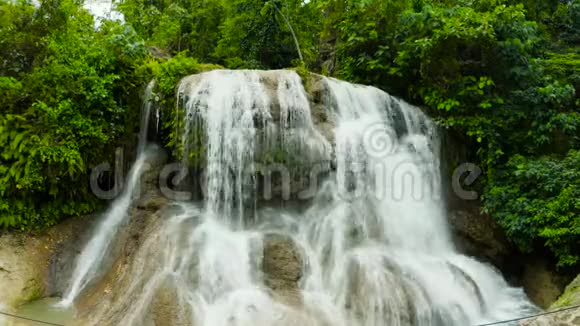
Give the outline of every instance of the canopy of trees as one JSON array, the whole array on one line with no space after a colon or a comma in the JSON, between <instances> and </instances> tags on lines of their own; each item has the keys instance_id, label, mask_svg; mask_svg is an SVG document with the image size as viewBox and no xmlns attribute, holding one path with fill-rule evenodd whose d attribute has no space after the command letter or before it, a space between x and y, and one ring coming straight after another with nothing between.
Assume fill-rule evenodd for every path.
<instances>
[{"instance_id":1,"label":"canopy of trees","mask_svg":"<svg viewBox=\"0 0 580 326\"><path fill-rule=\"evenodd\" d=\"M100 205L88 192L88 173L95 164L111 157L112 149L134 132L139 111L139 93L150 78L158 78L162 101L169 101L177 78L206 68L197 62L217 64L229 68L255 68L268 69L298 66L351 81L374 85L424 108L445 128L462 137L472 150L472 160L482 167L486 176L481 185L484 210L495 218L524 252L548 247L561 267L580 265L580 15L580 0L174 0L123 0L117 9L125 15L125 22L102 21L98 26L77 0L46 0L36 7L29 2L0 0L0 210L0 226L16 228L41 227L56 223L59 219L91 212Z\"/></svg>"}]
</instances>

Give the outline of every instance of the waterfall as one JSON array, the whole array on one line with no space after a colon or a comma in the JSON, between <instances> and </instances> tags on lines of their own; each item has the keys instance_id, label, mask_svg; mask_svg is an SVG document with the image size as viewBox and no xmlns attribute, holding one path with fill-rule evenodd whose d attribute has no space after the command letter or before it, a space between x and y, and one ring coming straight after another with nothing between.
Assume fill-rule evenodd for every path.
<instances>
[{"instance_id":1,"label":"waterfall","mask_svg":"<svg viewBox=\"0 0 580 326\"><path fill-rule=\"evenodd\" d=\"M255 187L255 156L267 156L270 152L283 151L285 156L297 155L307 155L300 158L304 162L329 159L330 145L314 127L306 94L298 75L290 72L271 77L277 85L265 86L263 78L255 71L230 71L217 70L185 78L178 87L178 96L183 100L185 124L181 134L183 153L183 161L187 163L192 155L198 157L201 153L194 153L192 141L201 133L203 138L207 170L205 180L207 187L206 205L209 212L239 226L243 225L245 203L254 201ZM274 116L270 108L273 104L271 99L277 99L279 108L278 117Z\"/></svg>"},{"instance_id":2,"label":"waterfall","mask_svg":"<svg viewBox=\"0 0 580 326\"><path fill-rule=\"evenodd\" d=\"M148 167L147 160L151 157L152 153L146 150L148 130L152 103L151 97L155 83L153 79L146 88L143 96L144 100L142 108L139 137L137 148L137 157L129 172L128 179L121 194L112 202L109 208L102 218L93 236L83 249L76 260L70 284L60 304L64 306L70 306L81 292L93 279L99 275L101 265L107 253L109 253L111 243L114 239L120 226L125 222L128 215L128 211L134 199L138 196L139 190L139 184L142 174Z\"/></svg>"},{"instance_id":3,"label":"waterfall","mask_svg":"<svg viewBox=\"0 0 580 326\"><path fill-rule=\"evenodd\" d=\"M244 211L243 207L245 194L251 191L252 180L247 180L248 170L252 169L253 157L255 150L255 140L256 129L254 125L254 119L265 120L269 118L269 99L261 85L257 74L252 72L214 71L209 73L193 87L188 87L191 80L185 79L179 87L179 94L186 92L188 100L184 103L186 124L184 133L182 137L184 152L183 160L187 162L191 153L190 135L194 133L203 132L206 143L207 176L205 181L207 185L207 198L206 202L208 212L227 218L235 216L237 224L242 225Z\"/></svg>"},{"instance_id":4,"label":"waterfall","mask_svg":"<svg viewBox=\"0 0 580 326\"><path fill-rule=\"evenodd\" d=\"M521 290L510 288L495 270L471 258L458 254L453 247L441 201L439 166L439 141L435 126L421 111L374 88L354 85L332 79L326 79L335 102L330 107L336 120L335 134L337 170L336 176L324 190L328 193L318 199L306 214L306 223L302 224L296 241L305 245L312 271L306 280L305 290L310 293L310 306L336 306L335 311L348 306L336 323L346 325L474 325L482 322L500 320L522 315L534 309Z\"/></svg>"},{"instance_id":5,"label":"waterfall","mask_svg":"<svg viewBox=\"0 0 580 326\"><path fill-rule=\"evenodd\" d=\"M319 77L316 104L312 94L306 91L299 76L293 71L230 71L218 70L184 78L177 87L177 145L182 162L204 165L205 198L199 203L175 203L151 217L151 225L140 231L144 238L127 268L114 285L110 303L91 310L92 324L144 325L159 299L169 297L175 320L165 322L188 325L248 325L463 326L520 317L535 309L521 289L511 288L492 267L460 254L453 246L441 197L440 146L437 129L433 122L418 109L375 88ZM314 197L299 203L300 209L261 206L259 189L260 165L271 165L311 173L318 162L327 162L333 173L323 173ZM267 285L262 269L267 238L272 234L292 240L302 258L302 277L297 285L301 304L291 304L279 299ZM82 273L75 273L77 288L69 298L74 298L93 277L91 273L114 234L102 226L91 243L96 242L93 249L85 249L91 259ZM109 214L103 224L112 230L118 227L119 214ZM126 214L125 202L114 202L114 207ZM330 125L331 134L322 130Z\"/></svg>"},{"instance_id":6,"label":"waterfall","mask_svg":"<svg viewBox=\"0 0 580 326\"><path fill-rule=\"evenodd\" d=\"M155 105L152 97L155 86L156 85L155 80L151 80L145 89L141 115L140 127L138 145L137 151L138 155L144 152L147 144L147 139L149 130L151 115L151 109L153 108L155 111L156 124L155 122L156 129L155 132L158 133L159 110Z\"/></svg>"}]
</instances>

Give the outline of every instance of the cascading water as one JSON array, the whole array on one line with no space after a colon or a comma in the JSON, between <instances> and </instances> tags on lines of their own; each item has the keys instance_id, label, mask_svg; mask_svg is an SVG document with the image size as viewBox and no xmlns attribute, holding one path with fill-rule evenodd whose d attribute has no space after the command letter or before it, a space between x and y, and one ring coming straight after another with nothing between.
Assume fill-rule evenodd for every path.
<instances>
[{"instance_id":1,"label":"cascading water","mask_svg":"<svg viewBox=\"0 0 580 326\"><path fill-rule=\"evenodd\" d=\"M142 107L140 126L138 145L137 151L138 155L144 152L146 147L150 123L152 112L151 113L152 107L155 111L156 124L155 122L156 129L155 132L158 133L158 126L159 112L152 99L154 89L156 84L155 80L151 80L147 86L144 93L144 99Z\"/></svg>"},{"instance_id":2,"label":"cascading water","mask_svg":"<svg viewBox=\"0 0 580 326\"><path fill-rule=\"evenodd\" d=\"M152 154L146 150L149 122L151 111L151 98L155 82L151 81L145 90L144 95L144 103L142 108L139 138L137 148L137 158L130 170L128 179L120 196L115 199L101 221L94 235L81 252L76 261L72 276L71 282L60 304L64 306L70 306L80 293L98 274L102 263L119 228L127 218L129 208L139 192L139 184L141 175L147 168L147 161Z\"/></svg>"},{"instance_id":3,"label":"cascading water","mask_svg":"<svg viewBox=\"0 0 580 326\"><path fill-rule=\"evenodd\" d=\"M359 86L328 79L327 83L334 97L334 105L337 172L336 180L330 180L325 192L308 212L296 242L306 245L311 271L305 282L305 291L313 293L310 305L321 305L317 300L329 300L321 306L335 306L338 311L345 308L339 325L474 325L479 322L507 319L534 310L522 291L510 288L496 271L472 259L456 253L452 245L441 203L437 132L431 121L417 109L374 88Z\"/></svg>"},{"instance_id":4,"label":"cascading water","mask_svg":"<svg viewBox=\"0 0 580 326\"><path fill-rule=\"evenodd\" d=\"M143 325L162 298L170 297L174 320L164 322L173 325L253 325L462 326L517 317L535 310L521 290L509 287L499 274L489 266L457 253L451 241L441 197L439 166L439 143L436 127L421 111L377 89L320 77L325 90L324 112L313 112L307 94L298 75L291 71L260 72L256 71L214 71L184 78L179 86L176 116L181 118L177 132L184 163L204 160L206 192L203 204L183 203L170 205L143 234L147 235L134 256L132 262L113 287L118 291L108 304L91 311L91 323L97 325ZM260 208L258 200L258 166L268 162L276 166L299 160L311 172L310 164L325 162L336 168L333 175L321 174L325 179L317 194L297 211L289 208ZM301 304L293 305L277 299L267 287L262 270L264 249L271 233L291 239L302 256ZM333 126L334 134L323 137L312 117L323 114Z\"/></svg>"},{"instance_id":5,"label":"cascading water","mask_svg":"<svg viewBox=\"0 0 580 326\"><path fill-rule=\"evenodd\" d=\"M115 300L119 306L91 312L95 324L141 325L147 317L147 313L159 294L169 288L180 316L178 323L201 325L278 325L284 322L288 325L294 325L296 312L272 299L262 283L260 269L263 233L245 228L245 207L249 193L255 192L255 181L252 174L254 155L257 145L269 141L274 134L282 134L276 131L270 109L270 95L262 86L260 76L255 72L214 71L201 76L185 78L177 89L184 102L184 123L182 135L183 160L188 162L195 148L191 138L202 132L205 138L207 196L203 209L181 203L177 213L173 214L149 235L137 254L131 269L127 274L131 276L120 297ZM314 129L303 89L297 93L295 87L300 84L298 76L290 73L281 81L276 93L283 98L280 115L287 129L302 130L322 139ZM321 144L304 142L304 149L326 153L324 140ZM303 138L288 133L284 133L284 143ZM263 135L259 136L256 124L260 125ZM134 302L126 309L123 303ZM300 104L299 110L294 111L296 103ZM123 311L116 314L110 309Z\"/></svg>"},{"instance_id":6,"label":"cascading water","mask_svg":"<svg viewBox=\"0 0 580 326\"><path fill-rule=\"evenodd\" d=\"M192 151L190 142L192 133L204 131L207 137L206 155L207 165L207 198L206 202L208 212L229 219L233 216L237 217L238 224L242 224L244 195L248 190L247 186L252 181L245 179L247 169L252 167L255 149L254 142L256 131L254 127L254 116L265 118L269 113L269 98L261 87L257 74L239 74L231 72L218 75L222 78L206 77L190 89L189 85L192 81L184 80L177 91L181 94L187 90L189 99L184 103L185 111L185 132L182 138L184 155L183 160L187 162ZM209 74L218 74L218 72L213 72Z\"/></svg>"}]
</instances>

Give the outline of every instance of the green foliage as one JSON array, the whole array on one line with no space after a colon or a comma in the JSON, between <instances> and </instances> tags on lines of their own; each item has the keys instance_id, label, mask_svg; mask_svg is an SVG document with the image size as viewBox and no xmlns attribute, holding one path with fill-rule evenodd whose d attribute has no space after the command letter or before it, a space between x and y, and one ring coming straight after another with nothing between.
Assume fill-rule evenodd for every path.
<instances>
[{"instance_id":1,"label":"green foliage","mask_svg":"<svg viewBox=\"0 0 580 326\"><path fill-rule=\"evenodd\" d=\"M514 155L507 164L501 176L487 194L486 208L505 228L510 236L526 251L533 251L535 243L539 241L555 253L561 266L571 266L580 263L580 255L578 251L578 239L580 235L580 171L580 151L572 150L564 157L545 157L534 159L526 158L520 155Z\"/></svg>"},{"instance_id":2,"label":"green foliage","mask_svg":"<svg viewBox=\"0 0 580 326\"><path fill-rule=\"evenodd\" d=\"M178 135L176 131L181 130L183 121L180 111L175 111L176 103L176 89L181 79L186 76L216 69L222 68L221 66L213 64L201 64L195 59L189 56L186 50L169 59L156 60L152 59L140 67L138 74L148 76L152 76L156 81L156 86L154 90L157 103L162 108L163 122L161 133L161 137L165 140L165 145L169 148L173 149L173 154L177 157L181 157L181 143L177 139ZM200 142L202 138L198 137L195 141Z\"/></svg>"},{"instance_id":3,"label":"green foliage","mask_svg":"<svg viewBox=\"0 0 580 326\"><path fill-rule=\"evenodd\" d=\"M234 0L231 4L231 13L221 27L222 37L216 50L216 55L227 63L233 60L245 64L239 67L256 68L278 68L289 67L292 61L298 58L297 51L290 31L285 21L275 7L279 8L280 12L287 16L296 33L306 62L310 63L314 60L317 53L316 34L312 32L317 30L316 23L312 18L315 13L315 7L311 3L306 4L298 0L277 1L255 0Z\"/></svg>"},{"instance_id":4,"label":"green foliage","mask_svg":"<svg viewBox=\"0 0 580 326\"><path fill-rule=\"evenodd\" d=\"M133 67L146 56L146 48L131 28L108 22L95 31L93 17L72 1L43 1L38 10L26 3L1 3L0 18L1 23L0 38L2 57L0 84L2 91L0 125L0 227L26 228L52 225L64 217L90 213L100 204L88 189L88 172L94 165L109 161L113 146L126 133L132 131L131 114L138 114L138 93L144 82L133 75Z\"/></svg>"},{"instance_id":5,"label":"green foliage","mask_svg":"<svg viewBox=\"0 0 580 326\"><path fill-rule=\"evenodd\" d=\"M295 32L306 61L313 64L317 56L318 37L317 8L314 4L306 3L300 0L238 0L230 1L220 0L172 1L160 0L156 1L131 0L120 3L119 8L124 14L128 23L132 25L138 33L144 37L148 45L161 48L173 54L185 51L202 62L214 62L233 69L246 68L281 68L290 66L293 60L298 58L295 44L291 33L280 12L287 17Z\"/></svg>"},{"instance_id":6,"label":"green foliage","mask_svg":"<svg viewBox=\"0 0 580 326\"><path fill-rule=\"evenodd\" d=\"M573 0L566 4L562 3L558 4L557 8L550 18L548 18L548 26L557 42L561 42L569 44L575 44L577 47L580 43L580 0Z\"/></svg>"},{"instance_id":7,"label":"green foliage","mask_svg":"<svg viewBox=\"0 0 580 326\"><path fill-rule=\"evenodd\" d=\"M146 0L130 0L121 2L118 7L124 15L127 22L147 41L148 45L159 47L174 54L184 51L189 51L190 55L207 62L213 60L215 48L220 38L220 26L229 7L227 0L211 0L191 1L181 0L177 1L157 0L152 1Z\"/></svg>"},{"instance_id":8,"label":"green foliage","mask_svg":"<svg viewBox=\"0 0 580 326\"><path fill-rule=\"evenodd\" d=\"M290 69L293 70L300 76L303 85L306 91L308 91L309 90L311 85L310 86L311 73L306 67L304 63L305 62L300 62L293 68Z\"/></svg>"}]
</instances>

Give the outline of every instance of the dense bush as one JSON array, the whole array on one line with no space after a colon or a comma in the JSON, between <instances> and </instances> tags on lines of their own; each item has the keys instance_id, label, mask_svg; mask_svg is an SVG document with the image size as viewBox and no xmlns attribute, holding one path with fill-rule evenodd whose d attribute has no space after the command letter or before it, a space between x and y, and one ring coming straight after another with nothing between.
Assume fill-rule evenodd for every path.
<instances>
[{"instance_id":1,"label":"dense bush","mask_svg":"<svg viewBox=\"0 0 580 326\"><path fill-rule=\"evenodd\" d=\"M0 124L0 227L17 227L54 225L61 217L83 214L93 211L99 203L89 191L88 172L93 165L111 160L111 154L118 139L133 127L129 114L138 114L139 92L144 82L133 74L133 68L148 54L143 43L130 27L108 22L95 31L93 17L72 1L45 1L36 9L23 1L16 4L0 1L0 50L2 59L0 69L1 109Z\"/></svg>"},{"instance_id":2,"label":"dense bush","mask_svg":"<svg viewBox=\"0 0 580 326\"><path fill-rule=\"evenodd\" d=\"M501 174L487 193L486 207L506 229L508 236L515 240L518 245L528 251L534 250L535 244L539 241L556 254L561 265L573 265L578 264L578 257L580 230L580 151L572 149L564 158L556 157L527 158L521 155L514 155L505 166Z\"/></svg>"},{"instance_id":3,"label":"dense bush","mask_svg":"<svg viewBox=\"0 0 580 326\"><path fill-rule=\"evenodd\" d=\"M129 0L122 3L119 7L126 17L128 22L143 36L148 44L163 48L173 54L187 50L190 55L204 62L214 62L232 68L262 68L266 69L288 67L299 57L290 31L281 14L285 14L295 28L302 52L308 62L314 61L317 54L317 48L316 7L312 4L296 0L277 1L267 0L241 0L227 1L223 0L177 1L157 0L153 1L137 0ZM281 11L275 10L275 6Z\"/></svg>"}]
</instances>

